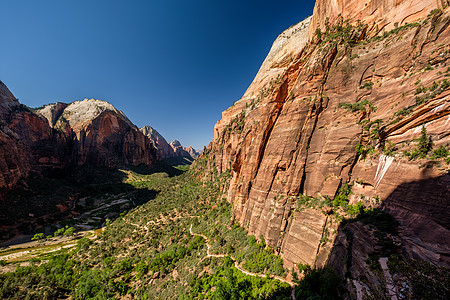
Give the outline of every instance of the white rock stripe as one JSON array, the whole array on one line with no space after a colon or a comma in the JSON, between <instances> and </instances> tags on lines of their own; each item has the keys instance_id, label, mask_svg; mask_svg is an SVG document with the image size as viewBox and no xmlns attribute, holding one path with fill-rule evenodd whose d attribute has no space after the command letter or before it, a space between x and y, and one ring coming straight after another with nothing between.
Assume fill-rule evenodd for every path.
<instances>
[{"instance_id":1,"label":"white rock stripe","mask_svg":"<svg viewBox=\"0 0 450 300\"><path fill-rule=\"evenodd\" d=\"M381 155L379 159L379 165L378 163L377 171L374 178L375 186L375 188L377 188L384 176L387 171L394 160L394 157L383 155Z\"/></svg>"}]
</instances>

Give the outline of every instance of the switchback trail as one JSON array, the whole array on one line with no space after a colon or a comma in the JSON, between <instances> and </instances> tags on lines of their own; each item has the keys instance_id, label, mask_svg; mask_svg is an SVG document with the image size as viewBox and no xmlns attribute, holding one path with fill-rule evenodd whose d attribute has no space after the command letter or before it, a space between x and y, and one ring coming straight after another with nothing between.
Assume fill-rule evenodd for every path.
<instances>
[{"instance_id":1,"label":"switchback trail","mask_svg":"<svg viewBox=\"0 0 450 300\"><path fill-rule=\"evenodd\" d=\"M205 235L197 233L192 232L192 228L193 224L192 223L189 229L191 235L195 236L199 236L205 239L206 244L207 248L207 254L203 259L208 258L206 257L225 258L223 257L229 256L232 260L234 262L234 266L240 271L245 274L251 276L255 276L263 278L266 278L266 275L251 272L244 269L240 266L233 256L224 254L211 254L210 251L211 246L209 242L209 240ZM274 275L270 275L272 279L276 279L282 282L289 284L291 287L291 298L295 300L296 300L295 295L295 285L294 283L283 278L279 276Z\"/></svg>"}]
</instances>

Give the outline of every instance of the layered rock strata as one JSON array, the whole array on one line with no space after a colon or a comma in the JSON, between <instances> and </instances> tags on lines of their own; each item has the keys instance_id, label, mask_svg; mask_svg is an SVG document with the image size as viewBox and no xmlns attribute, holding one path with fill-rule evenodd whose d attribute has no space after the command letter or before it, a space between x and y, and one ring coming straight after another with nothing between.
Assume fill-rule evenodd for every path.
<instances>
[{"instance_id":1,"label":"layered rock strata","mask_svg":"<svg viewBox=\"0 0 450 300\"><path fill-rule=\"evenodd\" d=\"M336 262L337 243L349 245L339 223L341 209L332 208L329 203L320 209L311 199L306 206L299 202L299 195L331 200L340 194L339 189L349 184L353 192L348 197L350 206L360 201L367 207L380 207L396 219L401 249L408 257L419 259L438 265L450 267L450 225L447 212L450 206L448 164L443 158L427 156L411 160L411 153L417 152L423 129L436 148L449 146L450 94L450 10L433 10L443 5L437 2L424 8L424 1L372 1L378 8L373 16L369 15L370 7L351 1L333 2L332 11L323 11L327 1L318 1L312 19L308 19L287 30L278 37L254 80L240 101L222 113L222 118L215 126L213 140L200 158L207 160L206 170L231 171L232 176L226 199L233 204L234 217L255 236L263 236L269 245L280 252L289 268L296 263L322 266ZM377 241L360 245L362 258L375 250ZM385 17L392 14L403 20L393 27L387 26ZM329 20L329 29L313 34L327 16ZM386 32L376 36L369 29L376 26L385 28ZM362 231L352 234L363 239L368 233ZM359 270L363 270L366 262L360 261ZM352 244L356 246L364 241L358 239ZM334 238L341 233L344 240ZM353 19L347 23L342 16Z\"/></svg>"},{"instance_id":2,"label":"layered rock strata","mask_svg":"<svg viewBox=\"0 0 450 300\"><path fill-rule=\"evenodd\" d=\"M145 126L140 129L141 132L154 142L158 150L158 158L163 159L175 157L179 157L196 158L202 152L195 150L192 146L187 147L183 147L179 141L175 140L169 144L165 139L160 133L150 126Z\"/></svg>"},{"instance_id":3,"label":"layered rock strata","mask_svg":"<svg viewBox=\"0 0 450 300\"><path fill-rule=\"evenodd\" d=\"M1 82L0 87L1 144L0 151L0 190L4 191L13 188L19 180L26 179L31 171L43 174L47 171L89 163L93 165L113 167L121 165L127 165L152 164L157 158L154 143L138 130L136 126L130 122L124 114L105 101L90 99L74 102L68 105L63 103L51 104L35 110L29 108L19 103L5 85Z\"/></svg>"},{"instance_id":4,"label":"layered rock strata","mask_svg":"<svg viewBox=\"0 0 450 300\"><path fill-rule=\"evenodd\" d=\"M141 128L140 127L140 131L154 142L156 147L158 150L158 155L161 159L168 158L174 156L174 152L172 147L169 145L165 139L160 133L150 126L145 126Z\"/></svg>"},{"instance_id":5,"label":"layered rock strata","mask_svg":"<svg viewBox=\"0 0 450 300\"><path fill-rule=\"evenodd\" d=\"M332 25L339 17L355 23L359 20L362 20L369 25L368 31L374 34L385 31L389 31L400 26L426 18L429 13L434 10L446 7L450 4L448 0L414 0L410 1L396 0L372 0L366 1L344 0L318 0L316 2L310 26L308 30L308 37L313 38L317 30L325 31L327 24Z\"/></svg>"},{"instance_id":6,"label":"layered rock strata","mask_svg":"<svg viewBox=\"0 0 450 300\"><path fill-rule=\"evenodd\" d=\"M191 156L185 149L178 140L173 140L170 144L173 150L173 156L176 157L191 157Z\"/></svg>"},{"instance_id":7,"label":"layered rock strata","mask_svg":"<svg viewBox=\"0 0 450 300\"><path fill-rule=\"evenodd\" d=\"M184 147L184 150L189 153L189 155L193 158L195 158L201 154L201 151L195 149L191 146L187 146L189 147Z\"/></svg>"},{"instance_id":8,"label":"layered rock strata","mask_svg":"<svg viewBox=\"0 0 450 300\"><path fill-rule=\"evenodd\" d=\"M74 136L75 140L74 161L79 165L89 163L96 165L113 167L122 164L136 165L143 164L151 165L156 159L156 149L154 143L145 136L124 114L109 103L101 100L86 99L82 101L76 101L68 105L62 112L53 126L67 133L71 132Z\"/></svg>"},{"instance_id":9,"label":"layered rock strata","mask_svg":"<svg viewBox=\"0 0 450 300\"><path fill-rule=\"evenodd\" d=\"M8 124L14 109L19 107L19 103L5 85L0 81L0 164L0 187L7 189L14 187L19 180L28 176L30 168L25 151L24 146L17 134L9 128Z\"/></svg>"}]
</instances>

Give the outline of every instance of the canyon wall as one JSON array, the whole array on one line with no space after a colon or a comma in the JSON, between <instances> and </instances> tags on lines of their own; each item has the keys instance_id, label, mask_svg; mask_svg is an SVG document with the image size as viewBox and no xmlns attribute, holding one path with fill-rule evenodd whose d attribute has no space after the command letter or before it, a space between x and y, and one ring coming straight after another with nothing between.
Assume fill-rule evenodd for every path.
<instances>
[{"instance_id":1,"label":"canyon wall","mask_svg":"<svg viewBox=\"0 0 450 300\"><path fill-rule=\"evenodd\" d=\"M308 37L311 39L319 28L322 32L326 30L326 24L333 25L339 17L354 23L361 19L369 26L369 30L373 35L383 31L388 31L408 23L412 23L425 18L432 10L442 8L449 5L449 0L380 0L358 1L352 0L318 0L316 2L310 26L308 30Z\"/></svg>"},{"instance_id":2,"label":"canyon wall","mask_svg":"<svg viewBox=\"0 0 450 300\"><path fill-rule=\"evenodd\" d=\"M227 194L228 201L232 203L234 218L252 234L261 237L284 258L287 268L299 263L320 267L326 265L337 266L343 277L346 272L363 279L370 255L388 255L374 231L356 219L346 225L340 221L351 216L348 208L363 204L367 208L378 208L394 217L397 228L396 235L383 233L395 249L409 258L419 259L435 265L450 267L450 224L447 211L450 206L450 189L449 160L438 155L438 148L445 152L450 142L450 83L450 9L430 11L445 4L433 1L330 1L317 1L313 16L282 33L277 39L251 85L239 101L222 113L222 119L215 124L213 140L199 159L206 160L206 171L217 169L220 173L230 170L232 176ZM328 16L331 26L315 34L317 28L322 26ZM379 29L385 27L385 32L376 35L370 30L378 24ZM385 23L390 15L395 22L395 26ZM349 262L344 259L349 256L354 258ZM375 282L370 290L378 289ZM352 22L346 22L346 18L353 18Z\"/></svg>"},{"instance_id":3,"label":"canyon wall","mask_svg":"<svg viewBox=\"0 0 450 300\"><path fill-rule=\"evenodd\" d=\"M139 129L146 136L153 141L154 141L155 145L158 150L157 152L160 159L170 158L170 157L174 156L174 152L172 147L168 144L164 137L157 131L150 126L145 126Z\"/></svg>"},{"instance_id":4,"label":"canyon wall","mask_svg":"<svg viewBox=\"0 0 450 300\"><path fill-rule=\"evenodd\" d=\"M38 109L31 109L19 103L5 85L1 82L0 89L1 144L0 149L0 190L5 191L15 187L20 180L26 179L31 172L43 174L72 166L82 165L87 163L98 166L116 167L122 165L136 165L143 164L150 165L157 160L157 150L152 140L147 137L121 112L105 101L90 99L74 102L70 104L58 103L47 105Z\"/></svg>"},{"instance_id":5,"label":"canyon wall","mask_svg":"<svg viewBox=\"0 0 450 300\"><path fill-rule=\"evenodd\" d=\"M0 187L7 189L14 187L19 180L28 176L30 168L24 149L24 146L18 135L9 128L8 123L10 116L15 108L19 107L19 103L5 85L0 81L0 164Z\"/></svg>"},{"instance_id":6,"label":"canyon wall","mask_svg":"<svg viewBox=\"0 0 450 300\"><path fill-rule=\"evenodd\" d=\"M190 146L188 147L182 147L180 142L176 140L172 141L169 145L165 139L160 133L150 126L144 126L139 130L147 137L154 142L157 149L157 154L159 159L165 159L175 157L185 157L190 159L195 158L201 153Z\"/></svg>"}]
</instances>

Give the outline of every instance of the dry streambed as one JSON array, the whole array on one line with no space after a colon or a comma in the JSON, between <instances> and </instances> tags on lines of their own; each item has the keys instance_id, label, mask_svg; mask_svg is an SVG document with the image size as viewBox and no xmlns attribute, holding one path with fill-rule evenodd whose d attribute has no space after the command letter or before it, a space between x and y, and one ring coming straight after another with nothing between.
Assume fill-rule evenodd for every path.
<instances>
[{"instance_id":1,"label":"dry streambed","mask_svg":"<svg viewBox=\"0 0 450 300\"><path fill-rule=\"evenodd\" d=\"M0 251L0 262L3 262L0 266L0 273L10 272L15 270L16 266L23 266L28 265L30 260L37 258L43 258L48 254L64 249L74 247L77 243L78 240L84 237L91 239L96 239L98 235L102 232L102 229L83 231L77 233L72 237L66 237L60 236L51 238L50 240L40 241L32 241L24 243L19 243L11 245L1 250Z\"/></svg>"}]
</instances>

